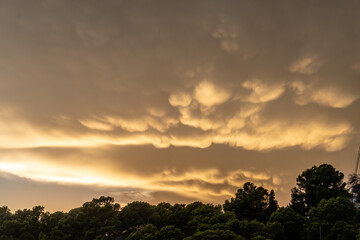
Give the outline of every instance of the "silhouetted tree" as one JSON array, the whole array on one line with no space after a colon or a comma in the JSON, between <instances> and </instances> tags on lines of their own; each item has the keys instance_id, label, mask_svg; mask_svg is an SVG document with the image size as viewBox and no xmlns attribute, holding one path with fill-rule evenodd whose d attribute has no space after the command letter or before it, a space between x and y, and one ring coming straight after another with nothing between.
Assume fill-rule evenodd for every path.
<instances>
[{"instance_id":1,"label":"silhouetted tree","mask_svg":"<svg viewBox=\"0 0 360 240\"><path fill-rule=\"evenodd\" d=\"M60 217L61 218L58 222L57 227L53 228L50 234L50 239L67 239L71 240L82 239L80 240L89 239L111 239L120 234L120 222L118 217L120 205L114 202L114 199L110 197L103 197L103 196L98 199L93 199L92 201L84 203L81 207L70 210L67 214L55 213L56 215L47 217L44 221L46 223L53 221Z\"/></svg>"},{"instance_id":2,"label":"silhouetted tree","mask_svg":"<svg viewBox=\"0 0 360 240\"><path fill-rule=\"evenodd\" d=\"M310 240L314 239L318 239L320 231L322 232L323 239L327 239L330 240L335 239L339 239L354 240L356 236L356 212L353 204L348 198L344 197L336 197L338 198L325 199L321 200L317 207L313 207L309 212L304 227L304 233L303 237Z\"/></svg>"},{"instance_id":3,"label":"silhouetted tree","mask_svg":"<svg viewBox=\"0 0 360 240\"><path fill-rule=\"evenodd\" d=\"M276 199L275 198L275 194L274 190L271 190L269 196L269 200L268 213L270 217L271 215L271 214L277 210L279 206L278 207L278 203Z\"/></svg>"},{"instance_id":4,"label":"silhouetted tree","mask_svg":"<svg viewBox=\"0 0 360 240\"><path fill-rule=\"evenodd\" d=\"M297 212L303 215L312 207L316 207L319 202L323 199L328 199L333 198L339 196L349 196L349 195L345 188L346 184L343 181L344 174L338 171L332 166L328 164L323 164L319 166L314 166L310 169L303 171L302 174L297 177L297 187L292 189L291 202L291 207Z\"/></svg>"},{"instance_id":5,"label":"silhouetted tree","mask_svg":"<svg viewBox=\"0 0 360 240\"><path fill-rule=\"evenodd\" d=\"M187 224L184 231L187 235L191 235L195 233L201 225L205 226L203 225L209 224L210 220L214 217L221 213L221 206L219 205L215 206L211 204L205 204L201 202L197 201L186 206L186 210L187 210L189 215Z\"/></svg>"},{"instance_id":6,"label":"silhouetted tree","mask_svg":"<svg viewBox=\"0 0 360 240\"><path fill-rule=\"evenodd\" d=\"M149 224L148 224L143 227L141 227L136 231L131 233L126 239L127 240L157 240L156 234L157 235L159 231L158 230L155 225Z\"/></svg>"},{"instance_id":7,"label":"silhouetted tree","mask_svg":"<svg viewBox=\"0 0 360 240\"><path fill-rule=\"evenodd\" d=\"M122 208L119 215L121 223L121 230L124 231L131 232L135 231L141 227L143 227L148 224L158 225L161 222L159 214L155 211L155 207L145 202L135 201Z\"/></svg>"},{"instance_id":8,"label":"silhouetted tree","mask_svg":"<svg viewBox=\"0 0 360 240\"><path fill-rule=\"evenodd\" d=\"M305 218L299 214L294 211L291 207L283 207L276 210L278 211L273 212L270 218L270 222L277 222L281 224L284 228L285 234L284 240L300 240L304 222L305 222Z\"/></svg>"},{"instance_id":9,"label":"silhouetted tree","mask_svg":"<svg viewBox=\"0 0 360 240\"><path fill-rule=\"evenodd\" d=\"M271 201L268 191L262 187L257 187L252 183L248 182L243 185L243 188L239 189L235 194L235 198L231 198L231 200L226 200L223 206L225 211L234 211L239 219L251 220L255 219L261 221L266 221L269 217L272 211L276 210L277 206L277 203L274 197L274 192L272 192Z\"/></svg>"},{"instance_id":10,"label":"silhouetted tree","mask_svg":"<svg viewBox=\"0 0 360 240\"><path fill-rule=\"evenodd\" d=\"M176 228L172 225L168 226L166 226L162 228L161 229L156 235L157 239L162 240L182 240L185 236L185 234L178 228Z\"/></svg>"},{"instance_id":11,"label":"silhouetted tree","mask_svg":"<svg viewBox=\"0 0 360 240\"><path fill-rule=\"evenodd\" d=\"M185 238L183 239L186 240L230 240L244 240L246 239L239 235L236 235L235 233L228 230L205 230L207 231L202 231L196 232L193 236Z\"/></svg>"}]
</instances>

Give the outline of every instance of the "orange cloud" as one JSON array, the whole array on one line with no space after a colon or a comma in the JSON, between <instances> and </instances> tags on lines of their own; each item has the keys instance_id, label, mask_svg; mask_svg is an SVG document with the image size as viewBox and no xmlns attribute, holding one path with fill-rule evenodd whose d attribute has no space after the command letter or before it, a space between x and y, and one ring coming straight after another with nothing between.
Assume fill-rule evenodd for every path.
<instances>
[{"instance_id":1,"label":"orange cloud","mask_svg":"<svg viewBox=\"0 0 360 240\"><path fill-rule=\"evenodd\" d=\"M208 80L207 81L206 79L202 81L195 87L194 92L194 98L201 104L207 107L210 107L221 104L227 101L230 97L230 93L226 90L221 87L222 86L217 86Z\"/></svg>"},{"instance_id":2,"label":"orange cloud","mask_svg":"<svg viewBox=\"0 0 360 240\"><path fill-rule=\"evenodd\" d=\"M343 108L347 107L352 104L355 100L360 97L350 93L345 92L338 88L334 86L317 87L310 84L306 85L302 81L298 80L290 83L291 88L295 91L296 95L295 100L296 104L300 105L304 105L310 102L314 102L318 104L335 108Z\"/></svg>"},{"instance_id":3,"label":"orange cloud","mask_svg":"<svg viewBox=\"0 0 360 240\"><path fill-rule=\"evenodd\" d=\"M188 106L191 102L192 99L190 95L184 92L179 92L171 94L169 98L169 102L172 106L176 107L181 106L179 107L184 107Z\"/></svg>"},{"instance_id":4,"label":"orange cloud","mask_svg":"<svg viewBox=\"0 0 360 240\"><path fill-rule=\"evenodd\" d=\"M251 79L253 80L248 80L243 83L242 87L251 91L250 95L246 98L243 100L248 101L254 103L268 102L276 99L280 97L284 91L285 89L283 84L268 84L259 79Z\"/></svg>"}]
</instances>

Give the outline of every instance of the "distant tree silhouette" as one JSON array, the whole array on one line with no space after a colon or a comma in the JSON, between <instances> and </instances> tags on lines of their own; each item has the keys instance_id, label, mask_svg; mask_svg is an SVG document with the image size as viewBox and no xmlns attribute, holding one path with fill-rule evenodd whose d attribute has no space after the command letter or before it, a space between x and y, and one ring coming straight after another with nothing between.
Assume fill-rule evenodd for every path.
<instances>
[{"instance_id":1,"label":"distant tree silhouette","mask_svg":"<svg viewBox=\"0 0 360 240\"><path fill-rule=\"evenodd\" d=\"M328 199L340 196L344 196L348 197L349 193L345 190L346 183L343 182L344 175L329 164L323 164L319 166L314 166L310 169L303 171L301 175L298 176L296 181L297 187L292 189L291 200L291 207L297 212L303 215L312 207L316 207L319 202L323 199Z\"/></svg>"},{"instance_id":2,"label":"distant tree silhouette","mask_svg":"<svg viewBox=\"0 0 360 240\"><path fill-rule=\"evenodd\" d=\"M275 193L273 189L270 191L269 198L269 204L268 208L269 214L270 217L272 213L276 211L279 207L277 200L275 198Z\"/></svg>"},{"instance_id":3,"label":"distant tree silhouette","mask_svg":"<svg viewBox=\"0 0 360 240\"><path fill-rule=\"evenodd\" d=\"M158 225L160 221L160 217L156 211L155 212L155 207L151 205L148 203L139 201L135 201L135 202L130 203L122 209L120 213L119 212L119 216L121 223L121 229L122 231L133 232L142 227L143 227L148 224Z\"/></svg>"},{"instance_id":4,"label":"distant tree silhouette","mask_svg":"<svg viewBox=\"0 0 360 240\"><path fill-rule=\"evenodd\" d=\"M351 240L355 239L356 235L357 228L356 224L356 212L354 208L354 204L346 197L336 197L338 198L324 199L321 200L317 207L313 207L309 212L304 227L304 234L303 238L311 240L314 239L318 239L319 235L319 231L321 227L323 239L342 239Z\"/></svg>"},{"instance_id":5,"label":"distant tree silhouette","mask_svg":"<svg viewBox=\"0 0 360 240\"><path fill-rule=\"evenodd\" d=\"M290 207L283 207L276 210L278 211L273 212L270 218L270 222L277 222L281 224L284 228L285 234L284 240L300 240L301 238L302 230L305 219L304 217L297 213Z\"/></svg>"},{"instance_id":6,"label":"distant tree silhouette","mask_svg":"<svg viewBox=\"0 0 360 240\"><path fill-rule=\"evenodd\" d=\"M223 207L225 211L232 211L236 214L239 219L250 220L255 219L261 221L265 221L268 219L272 212L276 210L278 206L273 191L270 196L267 190L262 187L256 187L253 183L247 182L235 193L235 197L225 201Z\"/></svg>"}]
</instances>

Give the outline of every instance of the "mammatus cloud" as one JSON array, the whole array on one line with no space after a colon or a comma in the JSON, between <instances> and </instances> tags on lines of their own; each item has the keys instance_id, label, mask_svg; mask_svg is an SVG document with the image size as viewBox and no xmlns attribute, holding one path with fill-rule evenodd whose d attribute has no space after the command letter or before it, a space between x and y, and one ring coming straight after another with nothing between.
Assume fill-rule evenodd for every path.
<instances>
[{"instance_id":1,"label":"mammatus cloud","mask_svg":"<svg viewBox=\"0 0 360 240\"><path fill-rule=\"evenodd\" d=\"M79 121L82 125L88 128L93 130L106 131L110 131L115 129L120 128L129 132L144 132L152 128L160 132L164 132L172 126L177 125L178 121L177 119L165 116L163 112L152 108L149 112L151 114L140 118L140 117L129 119L113 116L106 116L100 117L96 116L90 119L80 120Z\"/></svg>"},{"instance_id":2,"label":"mammatus cloud","mask_svg":"<svg viewBox=\"0 0 360 240\"><path fill-rule=\"evenodd\" d=\"M169 102L172 106L176 107L181 106L179 107L184 107L189 106L192 100L191 96L188 93L184 92L179 92L171 94L169 98Z\"/></svg>"},{"instance_id":3,"label":"mammatus cloud","mask_svg":"<svg viewBox=\"0 0 360 240\"><path fill-rule=\"evenodd\" d=\"M330 86L318 87L311 84L305 84L301 81L295 81L290 84L291 88L296 92L295 100L296 104L303 105L307 104L311 102L314 102L318 104L335 108L343 108L347 107L360 97L350 93L347 93L338 88L334 86Z\"/></svg>"},{"instance_id":4,"label":"mammatus cloud","mask_svg":"<svg viewBox=\"0 0 360 240\"><path fill-rule=\"evenodd\" d=\"M321 66L322 64L321 60L320 62L316 57L305 57L295 61L292 63L289 70L294 73L307 74L312 74L317 72Z\"/></svg>"},{"instance_id":5,"label":"mammatus cloud","mask_svg":"<svg viewBox=\"0 0 360 240\"><path fill-rule=\"evenodd\" d=\"M207 80L203 80L195 87L194 92L194 98L202 105L206 107L210 107L221 104L227 101L230 97L230 93L224 89L221 88L221 86L217 86L215 85L211 82Z\"/></svg>"},{"instance_id":6,"label":"mammatus cloud","mask_svg":"<svg viewBox=\"0 0 360 240\"><path fill-rule=\"evenodd\" d=\"M253 80L248 80L242 83L242 87L251 91L250 95L245 99L243 100L253 103L258 103L271 101L276 99L279 98L284 91L285 89L283 84L278 84L266 83L258 79L251 79Z\"/></svg>"},{"instance_id":7,"label":"mammatus cloud","mask_svg":"<svg viewBox=\"0 0 360 240\"><path fill-rule=\"evenodd\" d=\"M221 48L225 51L231 53L231 52L235 52L239 49L237 35L235 31L227 30L224 28L219 27L214 31L212 33L212 37L219 40L220 42Z\"/></svg>"},{"instance_id":8,"label":"mammatus cloud","mask_svg":"<svg viewBox=\"0 0 360 240\"><path fill-rule=\"evenodd\" d=\"M149 128L153 128L159 131L159 132L163 132L169 129L172 125L177 125L178 121L179 120L169 117L160 117L146 116L142 118L128 119L127 119L115 117L105 117L107 121L111 124L116 127L120 127L125 130L131 132L143 132L149 129Z\"/></svg>"}]
</instances>

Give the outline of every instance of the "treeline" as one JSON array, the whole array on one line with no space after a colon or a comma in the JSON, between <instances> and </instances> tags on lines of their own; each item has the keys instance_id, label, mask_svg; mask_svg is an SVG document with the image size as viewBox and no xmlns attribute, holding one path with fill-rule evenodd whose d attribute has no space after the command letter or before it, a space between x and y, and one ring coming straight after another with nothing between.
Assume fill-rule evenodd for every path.
<instances>
[{"instance_id":1,"label":"treeline","mask_svg":"<svg viewBox=\"0 0 360 240\"><path fill-rule=\"evenodd\" d=\"M279 207L273 190L269 191L262 187L258 187L249 182L244 184L235 194L235 196L221 205L205 204L199 201L188 204L179 204L159 203L157 206L138 201L130 203L121 209L112 197L101 197L85 203L81 207L73 209L66 213L62 212L49 213L44 211L44 207L38 206L31 209L19 210L12 214L6 206L0 208L0 239L47 240L113 239L118 240L178 240L182 239L189 240L246 240L316 240L320 239L329 240L351 240L360 239L359 229L360 211L355 206L360 199L360 190L359 177L355 175L351 176L347 185L343 180L345 176L327 163L304 171L297 177L297 185L292 189L291 202L287 207Z\"/></svg>"}]
</instances>

